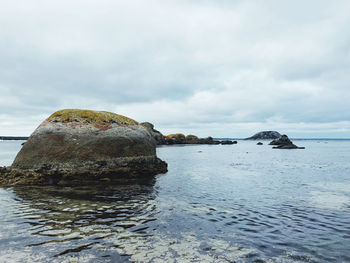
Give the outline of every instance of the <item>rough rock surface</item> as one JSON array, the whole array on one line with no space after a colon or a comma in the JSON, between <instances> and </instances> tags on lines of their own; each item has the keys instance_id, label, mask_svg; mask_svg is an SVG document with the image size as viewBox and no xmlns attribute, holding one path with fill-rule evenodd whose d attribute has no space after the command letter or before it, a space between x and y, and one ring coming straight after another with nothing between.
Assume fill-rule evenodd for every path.
<instances>
[{"instance_id":1,"label":"rough rock surface","mask_svg":"<svg viewBox=\"0 0 350 263\"><path fill-rule=\"evenodd\" d=\"M293 144L293 142L289 139L287 135L282 135L280 138L276 139L275 139L268 144L271 145L276 145L276 146L272 148L279 149L304 149L304 147L299 147Z\"/></svg>"},{"instance_id":2,"label":"rough rock surface","mask_svg":"<svg viewBox=\"0 0 350 263\"><path fill-rule=\"evenodd\" d=\"M161 145L165 143L165 138L162 133L155 129L153 124L149 122L144 122L140 124L147 128L151 135L155 140L157 144L157 145Z\"/></svg>"},{"instance_id":3,"label":"rough rock surface","mask_svg":"<svg viewBox=\"0 0 350 263\"><path fill-rule=\"evenodd\" d=\"M276 139L282 136L281 135L281 134L276 131L261 131L263 132L259 132L254 135L250 137L245 139L246 140L265 140Z\"/></svg>"},{"instance_id":4,"label":"rough rock surface","mask_svg":"<svg viewBox=\"0 0 350 263\"><path fill-rule=\"evenodd\" d=\"M138 178L165 172L167 171L167 164L156 157L155 142L146 128L135 121L122 115L102 111L76 110L62 110L53 114L40 125L33 133L17 155L11 167L0 168L0 184L84 184L99 181L112 183L133 181Z\"/></svg>"}]
</instances>

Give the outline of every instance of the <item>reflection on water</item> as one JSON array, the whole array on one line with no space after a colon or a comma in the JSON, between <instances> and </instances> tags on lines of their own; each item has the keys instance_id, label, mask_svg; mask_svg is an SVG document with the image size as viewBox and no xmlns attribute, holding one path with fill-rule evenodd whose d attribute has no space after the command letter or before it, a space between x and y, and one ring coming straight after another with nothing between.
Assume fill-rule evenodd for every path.
<instances>
[{"instance_id":1,"label":"reflection on water","mask_svg":"<svg viewBox=\"0 0 350 263\"><path fill-rule=\"evenodd\" d=\"M164 219L164 215L158 219L159 211L167 211L169 217L172 210L176 207L186 213L191 213L197 216L212 213L215 209L203 208L174 200L164 201L159 209L156 205L155 198L157 192L152 185L124 185L99 188L89 186L77 188L67 187L63 188L53 187L17 187L9 190L13 195L9 198L3 189L1 202L10 201L3 216L0 259L10 262L110 262L171 262L180 257L176 262L215 262L230 262L249 255L254 251L221 239L209 238L201 241L194 232L187 231L170 234L163 230L169 225Z\"/></svg>"},{"instance_id":2,"label":"reflection on water","mask_svg":"<svg viewBox=\"0 0 350 263\"><path fill-rule=\"evenodd\" d=\"M32 258L36 260L44 254L56 258L65 255L74 255L78 253L83 256L78 262L100 258L127 259L127 255L116 253L114 251L124 252L119 249L127 235L137 235L141 236L148 235L145 231L149 226L150 222L156 220L156 214L154 201L155 193L152 185L126 185L100 188L92 187L69 188L41 187L25 187L12 189L13 197L13 203L5 208L9 211L4 215L6 224L2 226L1 234L7 233L7 236L1 236L2 242L11 242L11 247L7 246L9 251L2 249L1 253L2 257L7 254L10 259L14 257L20 261L22 255L16 253L11 255L11 251L18 245L26 244L23 256L27 257L29 251ZM18 236L13 241L13 235ZM47 257L48 262L53 261Z\"/></svg>"},{"instance_id":3,"label":"reflection on water","mask_svg":"<svg viewBox=\"0 0 350 263\"><path fill-rule=\"evenodd\" d=\"M256 146L254 142L240 142L233 146L214 146L162 147L158 149L158 155L169 163L169 172L146 184L100 187L28 187L0 189L0 262L183 262L350 262L349 250L350 234L350 185L348 155L350 151L350 143L340 147L335 143L319 144L305 141L306 151L275 151L266 146Z\"/></svg>"}]
</instances>

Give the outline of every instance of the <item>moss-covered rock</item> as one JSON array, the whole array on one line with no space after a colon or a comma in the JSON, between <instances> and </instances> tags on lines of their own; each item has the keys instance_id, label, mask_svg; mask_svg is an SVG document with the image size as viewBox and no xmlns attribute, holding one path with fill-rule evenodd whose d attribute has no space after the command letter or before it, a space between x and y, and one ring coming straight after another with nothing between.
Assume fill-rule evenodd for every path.
<instances>
[{"instance_id":1,"label":"moss-covered rock","mask_svg":"<svg viewBox=\"0 0 350 263\"><path fill-rule=\"evenodd\" d=\"M194 135L190 134L191 135L186 135L185 139L187 140L185 141L191 142L189 141L194 141L198 140L198 137Z\"/></svg>"},{"instance_id":2,"label":"moss-covered rock","mask_svg":"<svg viewBox=\"0 0 350 263\"><path fill-rule=\"evenodd\" d=\"M17 155L11 167L0 169L0 184L81 184L101 181L109 183L132 180L138 177L148 176L167 171L167 164L156 157L155 143L147 129L130 118L110 112L70 109L56 112L44 121L33 133Z\"/></svg>"}]
</instances>

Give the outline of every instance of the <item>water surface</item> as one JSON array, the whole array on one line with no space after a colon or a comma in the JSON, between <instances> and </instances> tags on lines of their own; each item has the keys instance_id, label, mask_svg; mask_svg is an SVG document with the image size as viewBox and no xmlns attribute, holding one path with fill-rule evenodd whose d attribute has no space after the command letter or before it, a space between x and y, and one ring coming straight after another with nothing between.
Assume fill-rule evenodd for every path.
<instances>
[{"instance_id":1,"label":"water surface","mask_svg":"<svg viewBox=\"0 0 350 263\"><path fill-rule=\"evenodd\" d=\"M349 250L350 246L350 141L314 141L294 141L298 146L305 146L306 150L276 150L267 145L257 146L256 142L240 141L235 145L164 146L157 149L158 156L169 163L167 174L157 176L147 184L103 187L60 188L56 187L30 187L0 188L0 262L350 262ZM0 165L10 165L22 142L0 141Z\"/></svg>"}]
</instances>

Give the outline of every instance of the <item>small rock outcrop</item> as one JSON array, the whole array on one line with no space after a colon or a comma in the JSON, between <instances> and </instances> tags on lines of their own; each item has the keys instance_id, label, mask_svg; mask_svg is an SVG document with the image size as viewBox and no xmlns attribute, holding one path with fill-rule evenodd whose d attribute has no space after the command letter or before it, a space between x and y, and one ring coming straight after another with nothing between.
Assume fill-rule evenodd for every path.
<instances>
[{"instance_id":1,"label":"small rock outcrop","mask_svg":"<svg viewBox=\"0 0 350 263\"><path fill-rule=\"evenodd\" d=\"M276 149L304 149L304 147L299 147L293 144L293 142L289 139L287 135L282 135L280 138L276 139L275 139L268 144L271 145L276 145L276 146L272 148Z\"/></svg>"},{"instance_id":2,"label":"small rock outcrop","mask_svg":"<svg viewBox=\"0 0 350 263\"><path fill-rule=\"evenodd\" d=\"M263 143L262 142L258 142L257 145L263 145Z\"/></svg>"},{"instance_id":3,"label":"small rock outcrop","mask_svg":"<svg viewBox=\"0 0 350 263\"><path fill-rule=\"evenodd\" d=\"M220 142L222 145L228 145L237 144L237 141L228 140L224 140Z\"/></svg>"},{"instance_id":4,"label":"small rock outcrop","mask_svg":"<svg viewBox=\"0 0 350 263\"><path fill-rule=\"evenodd\" d=\"M276 131L261 131L263 132L259 132L250 137L245 139L246 140L267 140L276 139L282 136L281 135L281 134Z\"/></svg>"},{"instance_id":5,"label":"small rock outcrop","mask_svg":"<svg viewBox=\"0 0 350 263\"><path fill-rule=\"evenodd\" d=\"M140 124L142 125L148 130L155 141L156 141L157 145L168 145L189 144L208 144L212 145L223 144L237 144L237 141L218 141L213 139L212 137L200 138L195 135L189 134L191 135L185 135L181 133L170 134L166 136L165 137L162 133L155 129L153 124L149 122L144 122Z\"/></svg>"},{"instance_id":6,"label":"small rock outcrop","mask_svg":"<svg viewBox=\"0 0 350 263\"><path fill-rule=\"evenodd\" d=\"M200 138L194 135L189 135L185 136L185 135L181 133L176 133L178 134L171 134L166 136L165 139L165 143L163 143L167 145L180 144L219 144L222 142L214 140L212 137Z\"/></svg>"},{"instance_id":7,"label":"small rock outcrop","mask_svg":"<svg viewBox=\"0 0 350 263\"><path fill-rule=\"evenodd\" d=\"M167 164L156 156L155 142L146 128L130 118L110 112L72 109L57 111L44 121L33 133L17 155L11 167L1 167L0 172L0 184L12 185L19 184L36 185L57 184L61 185L82 184L93 184L97 182L119 183L132 181L167 171Z\"/></svg>"},{"instance_id":8,"label":"small rock outcrop","mask_svg":"<svg viewBox=\"0 0 350 263\"><path fill-rule=\"evenodd\" d=\"M224 145L230 145L234 144L233 141L229 140L228 140L221 141L221 144Z\"/></svg>"},{"instance_id":9,"label":"small rock outcrop","mask_svg":"<svg viewBox=\"0 0 350 263\"><path fill-rule=\"evenodd\" d=\"M171 134L166 136L165 139L165 144L185 144L186 142L186 138L184 134L180 133L175 133L177 134Z\"/></svg>"},{"instance_id":10,"label":"small rock outcrop","mask_svg":"<svg viewBox=\"0 0 350 263\"><path fill-rule=\"evenodd\" d=\"M162 133L155 129L153 124L149 122L144 122L140 124L147 128L151 135L155 140L157 144L157 145L161 145L165 143L165 138Z\"/></svg>"},{"instance_id":11,"label":"small rock outcrop","mask_svg":"<svg viewBox=\"0 0 350 263\"><path fill-rule=\"evenodd\" d=\"M187 135L186 137L185 135L186 142L190 144L195 143L197 142L199 138L197 136L193 135Z\"/></svg>"}]
</instances>

